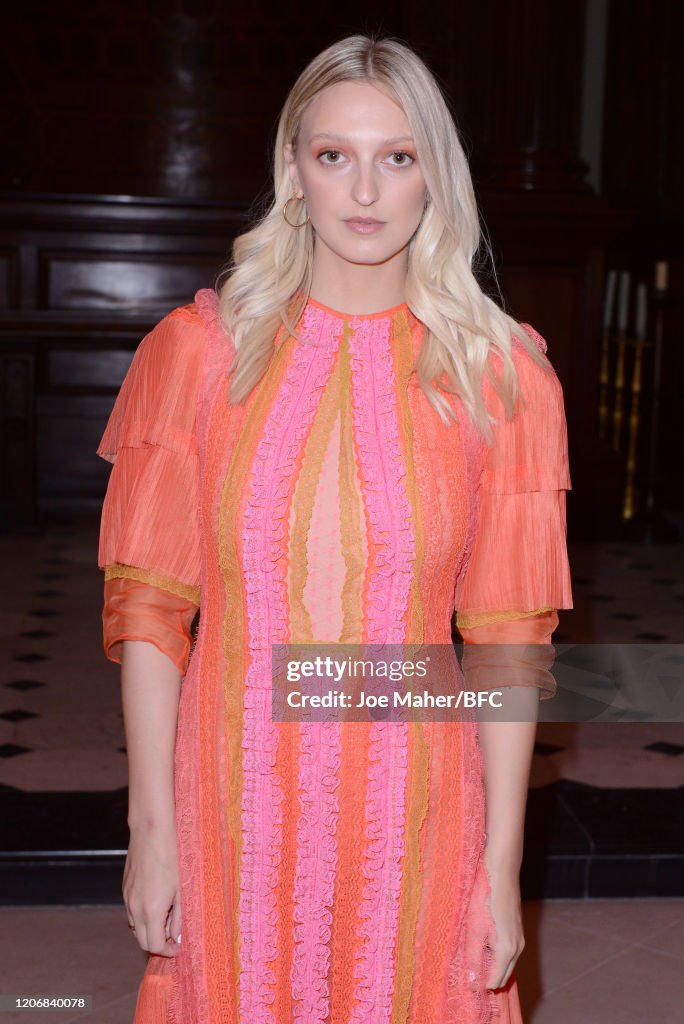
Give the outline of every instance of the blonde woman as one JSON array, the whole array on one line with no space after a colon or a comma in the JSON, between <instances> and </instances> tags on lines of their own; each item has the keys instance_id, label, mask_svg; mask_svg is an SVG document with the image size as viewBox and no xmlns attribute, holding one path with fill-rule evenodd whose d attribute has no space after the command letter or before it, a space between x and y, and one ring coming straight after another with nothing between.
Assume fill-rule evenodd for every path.
<instances>
[{"instance_id":1,"label":"blonde woman","mask_svg":"<svg viewBox=\"0 0 684 1024\"><path fill-rule=\"evenodd\" d=\"M481 240L471 178L459 137L434 77L413 50L396 40L354 35L322 51L296 80L282 111L275 149L273 202L237 242L222 286L171 312L141 341L97 452L114 464L102 515L99 565L105 570L104 647L108 658L120 663L129 766L129 846L122 888L130 927L149 957L138 995L135 1024L466 1024L521 1021L514 967L524 945L519 887L525 801L539 698L553 693L553 676L537 666L507 677L523 712L517 721L273 721L271 645L293 643L452 645L452 617L472 653L481 642L549 644L560 607L572 607L565 537L565 491L570 487L562 390L535 329L517 323L481 290L471 268ZM502 682L481 668L471 676L484 688Z\"/></svg>"}]
</instances>

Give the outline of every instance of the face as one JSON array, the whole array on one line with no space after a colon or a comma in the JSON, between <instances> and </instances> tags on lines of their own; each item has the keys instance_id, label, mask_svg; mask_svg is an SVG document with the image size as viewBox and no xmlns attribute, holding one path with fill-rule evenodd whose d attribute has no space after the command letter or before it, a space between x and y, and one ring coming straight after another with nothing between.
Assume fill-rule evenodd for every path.
<instances>
[{"instance_id":1,"label":"face","mask_svg":"<svg viewBox=\"0 0 684 1024\"><path fill-rule=\"evenodd\" d=\"M315 232L316 244L325 246L342 259L359 264L379 264L399 255L406 249L422 218L427 192L407 118L401 107L382 90L366 82L343 82L328 87L318 94L305 110L295 152L289 145L284 148L294 195L305 198L307 212Z\"/></svg>"}]
</instances>

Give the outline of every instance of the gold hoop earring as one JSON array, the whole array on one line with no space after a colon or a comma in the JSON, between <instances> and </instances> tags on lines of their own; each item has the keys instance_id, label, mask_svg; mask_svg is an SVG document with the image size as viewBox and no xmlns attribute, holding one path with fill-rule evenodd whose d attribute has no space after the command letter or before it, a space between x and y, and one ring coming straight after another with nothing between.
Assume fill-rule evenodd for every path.
<instances>
[{"instance_id":1,"label":"gold hoop earring","mask_svg":"<svg viewBox=\"0 0 684 1024\"><path fill-rule=\"evenodd\" d=\"M284 205L283 210L283 217L287 224L292 227L297 229L303 227L308 223L310 219L308 213L306 220L303 222L298 224L294 224L288 219L287 212L287 208L290 202L300 197L291 196ZM305 198L302 196L300 202Z\"/></svg>"}]
</instances>

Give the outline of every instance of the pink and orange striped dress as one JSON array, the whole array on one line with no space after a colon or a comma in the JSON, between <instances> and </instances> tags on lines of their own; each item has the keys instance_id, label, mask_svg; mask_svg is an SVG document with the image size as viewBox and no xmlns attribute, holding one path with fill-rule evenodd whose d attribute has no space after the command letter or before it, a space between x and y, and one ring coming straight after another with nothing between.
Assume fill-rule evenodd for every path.
<instances>
[{"instance_id":1,"label":"pink and orange striped dress","mask_svg":"<svg viewBox=\"0 0 684 1024\"><path fill-rule=\"evenodd\" d=\"M271 709L271 644L292 642L451 643L454 610L463 639L548 641L560 607L572 607L565 532L565 492L570 486L562 392L555 373L546 373L515 343L525 409L499 428L495 446L486 449L462 413L459 425L445 426L424 395L413 373L424 330L405 305L370 316L345 315L309 299L299 325L302 342L280 330L268 369L243 405L227 403L232 344L219 319L216 294L203 289L192 305L172 311L140 344L97 451L113 465L102 515L99 564L105 571L104 648L118 662L122 639L147 639L166 652L183 674L175 758L175 786L183 940L176 958L151 955L138 995L134 1024L521 1024L515 975L502 991L485 988L492 932L483 855L485 836L483 769L475 722L272 722ZM549 677L541 672L531 683L545 689ZM193 642L191 623L199 608L199 628ZM544 351L544 340L525 325Z\"/></svg>"}]
</instances>

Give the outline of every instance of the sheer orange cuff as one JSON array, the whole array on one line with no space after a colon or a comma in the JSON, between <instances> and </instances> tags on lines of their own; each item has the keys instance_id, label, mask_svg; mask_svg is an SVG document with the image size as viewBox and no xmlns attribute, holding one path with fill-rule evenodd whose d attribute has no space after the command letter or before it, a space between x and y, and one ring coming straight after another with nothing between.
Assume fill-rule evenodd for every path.
<instances>
[{"instance_id":1,"label":"sheer orange cuff","mask_svg":"<svg viewBox=\"0 0 684 1024\"><path fill-rule=\"evenodd\" d=\"M141 581L123 577L106 579L104 584L103 631L103 644L106 657L110 660L121 664L122 640L142 640L150 642L169 657L179 670L182 676L186 675L193 638L191 626L199 607L186 598Z\"/></svg>"},{"instance_id":2,"label":"sheer orange cuff","mask_svg":"<svg viewBox=\"0 0 684 1024\"><path fill-rule=\"evenodd\" d=\"M537 686L540 690L540 700L550 699L557 692L557 682L550 671L555 659L555 650L551 642L552 635L558 624L557 610L545 610L540 612L522 617L491 622L470 628L458 627L464 643L462 663L466 689L478 691L511 686Z\"/></svg>"}]
</instances>

